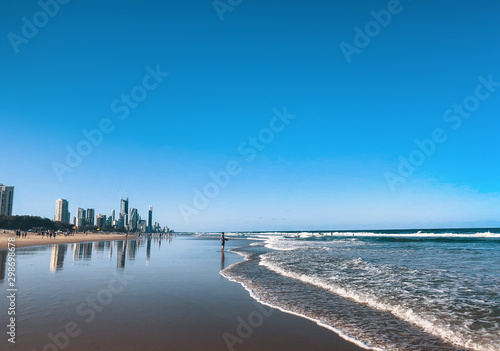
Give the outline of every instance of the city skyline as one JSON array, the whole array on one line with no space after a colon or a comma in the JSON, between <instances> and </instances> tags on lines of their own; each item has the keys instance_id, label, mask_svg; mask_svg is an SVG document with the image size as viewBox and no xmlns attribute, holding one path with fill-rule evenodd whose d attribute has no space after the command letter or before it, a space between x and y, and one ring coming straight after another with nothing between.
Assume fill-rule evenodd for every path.
<instances>
[{"instance_id":1,"label":"city skyline","mask_svg":"<svg viewBox=\"0 0 500 351\"><path fill-rule=\"evenodd\" d=\"M53 218L54 198L70 199L71 213L95 203L96 214L116 208L115 198L131 198L144 215L152 202L155 207L155 218L179 231L298 230L500 226L500 194L494 150L499 150L500 52L493 44L500 35L500 3L491 0L454 4L412 1L328 1L244 2L224 12L205 1L120 3L119 17L116 11L117 3L92 1L67 3L32 37L26 37L22 27L43 9L35 2L8 3L0 16L5 29L4 40L0 41L2 86L0 158L9 164L0 170L0 182L17 186L13 212ZM89 56L89 47L100 55Z\"/></svg>"},{"instance_id":2,"label":"city skyline","mask_svg":"<svg viewBox=\"0 0 500 351\"><path fill-rule=\"evenodd\" d=\"M94 208L89 208L85 209L80 207L76 208L76 213L71 222L75 227L95 226L100 229L123 228L132 231L153 232L157 232L164 229L168 230L168 225L161 227L158 221L153 222L153 206L149 205L148 209L147 220L141 217L138 209L132 207L128 210L129 199L120 199L120 210L118 219L115 219L115 208L109 211L109 216L102 212L96 212ZM55 219L66 223L70 223L70 212L68 211L69 205L69 201L61 198L56 201L56 210ZM62 219L67 217L67 221ZM62 213L65 213L64 218Z\"/></svg>"},{"instance_id":3,"label":"city skyline","mask_svg":"<svg viewBox=\"0 0 500 351\"><path fill-rule=\"evenodd\" d=\"M137 208L131 207L129 212L129 197L120 200L120 210L118 220L115 220L115 208L109 209L109 216L105 214L107 212L96 212L94 208L89 208L77 207L74 212L76 214L72 217L69 205L70 202L66 199L60 198L55 201L55 209L53 217L53 222L61 222L73 225L77 227L82 227L87 226L91 227L95 226L100 229L107 228L119 228L123 227L133 231L137 230L147 232L161 231L165 228L168 230L168 226L161 227L158 221L153 222L153 206L149 205L146 219L142 218ZM0 183L0 215L19 215L12 213L14 186L6 186ZM129 228L129 216L132 217L133 225ZM49 218L39 214L31 214L34 216Z\"/></svg>"}]
</instances>

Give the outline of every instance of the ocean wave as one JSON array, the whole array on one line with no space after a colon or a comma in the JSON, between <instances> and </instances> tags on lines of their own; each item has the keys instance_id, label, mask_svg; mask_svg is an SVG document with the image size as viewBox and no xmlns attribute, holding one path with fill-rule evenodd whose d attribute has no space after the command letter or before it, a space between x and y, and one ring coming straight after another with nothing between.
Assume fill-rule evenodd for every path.
<instances>
[{"instance_id":1,"label":"ocean wave","mask_svg":"<svg viewBox=\"0 0 500 351\"><path fill-rule=\"evenodd\" d=\"M263 255L260 264L268 269L283 276L322 288L340 296L382 311L386 311L401 319L419 327L426 332L458 346L480 351L499 351L497 344L498 340L493 340L491 344L487 345L482 345L475 342L471 341L467 335L462 335L456 331L450 330L446 324L436 317L428 318L423 317L411 309L405 307L400 305L392 305L386 303L372 294L367 294L351 289L343 287L331 282L326 282L321 279L304 274L300 274L284 270L277 265L270 263Z\"/></svg>"},{"instance_id":2,"label":"ocean wave","mask_svg":"<svg viewBox=\"0 0 500 351\"><path fill-rule=\"evenodd\" d=\"M249 294L256 301L264 305L281 311L282 312L310 320L323 327L332 331L344 339L364 349L372 351L384 351L384 349L377 347L373 347L368 345L362 341L355 338L344 332L344 331L313 317L284 308L276 304L273 304L260 297L248 284L245 280L230 274L229 272L233 271L235 267L249 261L252 255L243 253L232 248L231 252L234 252L244 257L244 261L235 263L229 266L220 272L222 276L230 281L240 284Z\"/></svg>"}]
</instances>

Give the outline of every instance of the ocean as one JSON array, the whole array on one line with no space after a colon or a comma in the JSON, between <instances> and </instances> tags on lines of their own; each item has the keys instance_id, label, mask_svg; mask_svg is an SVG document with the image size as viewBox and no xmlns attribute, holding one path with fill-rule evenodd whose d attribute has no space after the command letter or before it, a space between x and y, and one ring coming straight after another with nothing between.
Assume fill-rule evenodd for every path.
<instances>
[{"instance_id":1,"label":"ocean","mask_svg":"<svg viewBox=\"0 0 500 351\"><path fill-rule=\"evenodd\" d=\"M382 350L474 350L485 351L500 350L500 229L450 229L446 230L406 230L362 232L321 232L234 233L227 235L257 239L251 245L231 250L245 257L244 261L232 265L221 271L222 275L243 285L255 299L267 305L310 319L367 349Z\"/></svg>"}]
</instances>

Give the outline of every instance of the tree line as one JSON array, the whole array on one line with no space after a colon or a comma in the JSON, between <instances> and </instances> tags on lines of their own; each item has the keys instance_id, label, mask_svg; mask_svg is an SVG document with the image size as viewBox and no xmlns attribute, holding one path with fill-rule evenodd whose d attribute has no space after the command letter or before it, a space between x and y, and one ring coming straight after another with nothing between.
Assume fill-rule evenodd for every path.
<instances>
[{"instance_id":1,"label":"tree line","mask_svg":"<svg viewBox=\"0 0 500 351\"><path fill-rule=\"evenodd\" d=\"M62 231L73 230L73 226L72 224L55 221L37 216L21 215L12 216L0 215L0 229L4 229L15 230L19 229L23 231L36 228L42 228L45 230L60 230ZM123 227L118 228L101 228L100 231L105 232L115 232L126 233L127 229ZM87 231L94 232L98 230L98 226L83 226L78 228L78 232Z\"/></svg>"},{"instance_id":2,"label":"tree line","mask_svg":"<svg viewBox=\"0 0 500 351\"><path fill-rule=\"evenodd\" d=\"M23 215L22 216L16 215L14 216L0 215L0 229L10 229L14 230L19 229L25 231L35 228L42 228L49 230L60 230L64 231L72 229L72 225L67 223L59 222L55 222L50 219L37 216L33 216Z\"/></svg>"}]
</instances>

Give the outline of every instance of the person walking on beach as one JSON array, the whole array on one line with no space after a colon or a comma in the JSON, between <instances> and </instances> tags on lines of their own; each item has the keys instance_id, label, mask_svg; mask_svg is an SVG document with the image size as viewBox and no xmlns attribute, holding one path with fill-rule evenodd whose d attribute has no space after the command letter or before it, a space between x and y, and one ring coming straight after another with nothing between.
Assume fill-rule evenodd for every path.
<instances>
[{"instance_id":1,"label":"person walking on beach","mask_svg":"<svg viewBox=\"0 0 500 351\"><path fill-rule=\"evenodd\" d=\"M221 250L223 253L225 246L225 242L229 240L225 238L225 233L223 232L220 239L221 241L222 248Z\"/></svg>"}]
</instances>

